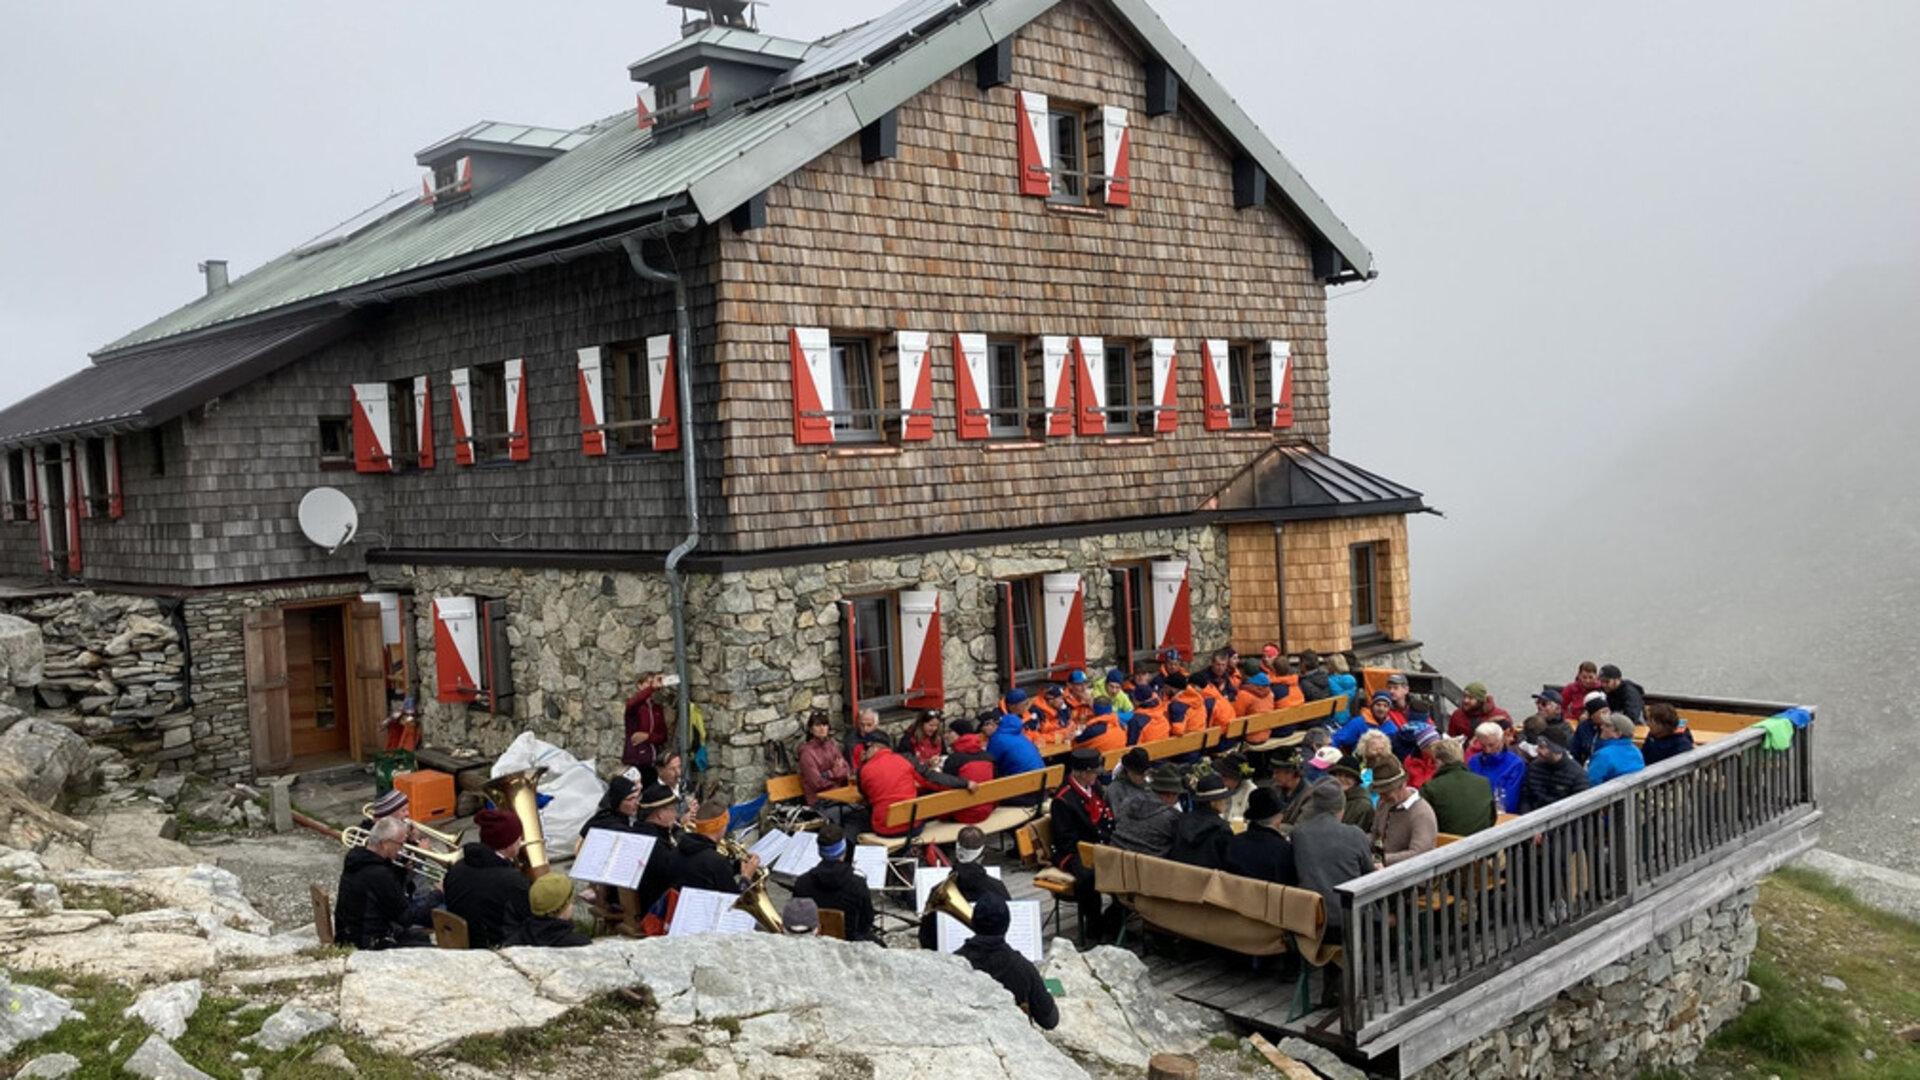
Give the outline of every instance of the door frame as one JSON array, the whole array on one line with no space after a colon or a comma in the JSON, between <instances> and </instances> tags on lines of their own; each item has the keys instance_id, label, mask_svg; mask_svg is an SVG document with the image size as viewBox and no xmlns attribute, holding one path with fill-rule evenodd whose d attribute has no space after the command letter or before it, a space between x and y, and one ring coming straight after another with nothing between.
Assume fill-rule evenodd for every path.
<instances>
[{"instance_id":1,"label":"door frame","mask_svg":"<svg viewBox=\"0 0 1920 1080\"><path fill-rule=\"evenodd\" d=\"M283 617L290 612L307 612L330 608L339 610L346 657L346 672L338 693L344 697L337 705L348 728L348 752L355 762L364 763L384 744L381 733L386 717L386 655L383 641L372 656L367 656L362 634L356 633L356 619L368 619L368 608L376 631L379 624L379 605L362 600L359 592L349 595L290 600L260 607L276 609ZM377 671L380 689L378 708L362 684ZM275 721L285 729L278 733L282 741L290 746L290 719L283 710ZM283 684L286 667L284 629L278 637L279 665Z\"/></svg>"}]
</instances>

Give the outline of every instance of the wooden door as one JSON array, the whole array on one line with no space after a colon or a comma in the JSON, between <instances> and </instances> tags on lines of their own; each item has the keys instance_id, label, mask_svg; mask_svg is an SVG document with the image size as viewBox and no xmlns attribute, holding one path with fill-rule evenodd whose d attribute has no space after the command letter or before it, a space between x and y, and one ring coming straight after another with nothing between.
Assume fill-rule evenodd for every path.
<instances>
[{"instance_id":1,"label":"wooden door","mask_svg":"<svg viewBox=\"0 0 1920 1080\"><path fill-rule=\"evenodd\" d=\"M66 485L63 446L50 446L41 451L42 473L39 489L43 492L42 516L56 573L66 575L72 573L69 543L68 495Z\"/></svg>"},{"instance_id":2,"label":"wooden door","mask_svg":"<svg viewBox=\"0 0 1920 1080\"><path fill-rule=\"evenodd\" d=\"M244 623L244 647L253 760L256 771L265 772L285 768L292 759L289 723L289 694L284 615L279 608L259 608L247 613Z\"/></svg>"},{"instance_id":3,"label":"wooden door","mask_svg":"<svg viewBox=\"0 0 1920 1080\"><path fill-rule=\"evenodd\" d=\"M380 605L376 602L359 601L347 605L346 696L353 734L352 747L355 759L363 760L385 746L383 730L388 711L388 655L384 639Z\"/></svg>"},{"instance_id":4,"label":"wooden door","mask_svg":"<svg viewBox=\"0 0 1920 1080\"><path fill-rule=\"evenodd\" d=\"M290 750L295 758L344 752L350 748L349 676L345 652L345 630L340 607L318 607L284 612L285 640L289 701Z\"/></svg>"}]
</instances>

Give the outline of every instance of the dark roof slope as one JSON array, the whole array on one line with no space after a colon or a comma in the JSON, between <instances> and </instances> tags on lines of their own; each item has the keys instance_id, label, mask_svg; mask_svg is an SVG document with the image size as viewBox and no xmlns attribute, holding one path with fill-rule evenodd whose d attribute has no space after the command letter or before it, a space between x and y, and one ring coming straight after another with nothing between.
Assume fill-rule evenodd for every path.
<instances>
[{"instance_id":1,"label":"dark roof slope","mask_svg":"<svg viewBox=\"0 0 1920 1080\"><path fill-rule=\"evenodd\" d=\"M1224 487L1207 508L1218 512L1225 520L1317 520L1342 517L1423 512L1427 510L1421 493L1308 446L1279 446L1261 455Z\"/></svg>"}]
</instances>

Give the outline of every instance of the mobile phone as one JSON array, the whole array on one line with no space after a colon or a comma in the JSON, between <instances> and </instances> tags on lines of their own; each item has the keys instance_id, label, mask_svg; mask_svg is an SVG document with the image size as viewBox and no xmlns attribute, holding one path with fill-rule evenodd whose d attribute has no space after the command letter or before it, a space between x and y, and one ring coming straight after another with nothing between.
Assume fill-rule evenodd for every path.
<instances>
[{"instance_id":1,"label":"mobile phone","mask_svg":"<svg viewBox=\"0 0 1920 1080\"><path fill-rule=\"evenodd\" d=\"M681 686L681 680L677 674L664 674L660 677L659 686L663 688L671 688Z\"/></svg>"}]
</instances>

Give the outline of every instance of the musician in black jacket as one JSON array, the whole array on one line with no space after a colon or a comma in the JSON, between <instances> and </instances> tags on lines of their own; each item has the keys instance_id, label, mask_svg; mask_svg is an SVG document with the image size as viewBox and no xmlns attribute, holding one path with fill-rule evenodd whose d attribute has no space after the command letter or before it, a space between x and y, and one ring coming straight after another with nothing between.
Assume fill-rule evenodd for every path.
<instances>
[{"instance_id":1,"label":"musician in black jacket","mask_svg":"<svg viewBox=\"0 0 1920 1080\"><path fill-rule=\"evenodd\" d=\"M837 910L843 914L846 941L867 941L884 944L875 932L875 913L870 890L874 885L856 873L850 861L850 846L841 827L829 822L820 827L816 840L821 860L816 866L796 879L792 888L792 896L814 900L818 908Z\"/></svg>"},{"instance_id":2,"label":"musician in black jacket","mask_svg":"<svg viewBox=\"0 0 1920 1080\"><path fill-rule=\"evenodd\" d=\"M618 774L609 779L607 788L594 815L581 827L580 835L583 839L589 831L598 830L621 832L637 832L636 819L640 811L641 790L624 775Z\"/></svg>"},{"instance_id":3,"label":"musician in black jacket","mask_svg":"<svg viewBox=\"0 0 1920 1080\"><path fill-rule=\"evenodd\" d=\"M637 888L639 910L643 915L652 910L665 893L675 885L677 853L673 834L678 822L679 800L673 790L665 785L656 783L645 787L638 799L639 819L633 827L633 832L654 838L655 844Z\"/></svg>"},{"instance_id":4,"label":"musician in black jacket","mask_svg":"<svg viewBox=\"0 0 1920 1080\"><path fill-rule=\"evenodd\" d=\"M446 878L447 909L467 922L469 942L472 948L491 948L500 945L514 928L531 915L528 894L530 883L516 864L523 845L523 828L518 818L510 812L486 808L475 817L480 840L463 845L463 859L450 870Z\"/></svg>"},{"instance_id":5,"label":"musician in black jacket","mask_svg":"<svg viewBox=\"0 0 1920 1080\"><path fill-rule=\"evenodd\" d=\"M1048 1030L1055 1028L1060 1021L1057 1006L1035 965L1006 942L1005 935L1010 926L1010 915L1007 903L995 894L986 894L975 904L973 936L956 951L976 969L991 976L1012 994L1015 1001L1038 1027Z\"/></svg>"},{"instance_id":6,"label":"musician in black jacket","mask_svg":"<svg viewBox=\"0 0 1920 1080\"><path fill-rule=\"evenodd\" d=\"M1223 781L1216 774L1206 774L1194 784L1194 808L1188 813L1181 815L1175 825L1173 843L1168 857L1174 861L1216 870L1225 867L1227 847L1234 834L1222 813L1229 794Z\"/></svg>"},{"instance_id":7,"label":"musician in black jacket","mask_svg":"<svg viewBox=\"0 0 1920 1080\"><path fill-rule=\"evenodd\" d=\"M1111 937L1124 913L1117 902L1103 915L1092 866L1081 865L1077 846L1082 842L1106 845L1113 830L1113 816L1104 799L1100 777L1103 756L1097 751L1081 747L1069 753L1067 781L1054 795L1050 810L1052 844L1056 867L1075 878L1074 895L1078 906L1082 934L1089 942L1101 942Z\"/></svg>"},{"instance_id":8,"label":"musician in black jacket","mask_svg":"<svg viewBox=\"0 0 1920 1080\"><path fill-rule=\"evenodd\" d=\"M408 830L405 821L385 817L375 822L365 846L346 852L334 910L335 938L340 943L363 949L381 949L432 944L425 931L410 924L408 916L411 886L406 868L394 861L403 849Z\"/></svg>"},{"instance_id":9,"label":"musician in black jacket","mask_svg":"<svg viewBox=\"0 0 1920 1080\"><path fill-rule=\"evenodd\" d=\"M983 896L994 895L1005 901L1010 900L1010 892L1001 881L989 875L982 860L986 843L985 834L977 826L966 826L956 837L954 865L952 871L961 897L971 904L977 904ZM937 917L923 917L918 928L918 942L923 950L937 949Z\"/></svg>"},{"instance_id":10,"label":"musician in black jacket","mask_svg":"<svg viewBox=\"0 0 1920 1080\"><path fill-rule=\"evenodd\" d=\"M1278 830L1283 810L1280 799L1273 789L1259 788L1250 795L1246 831L1230 839L1226 851L1224 868L1230 873L1286 886L1297 886L1298 880L1291 841Z\"/></svg>"},{"instance_id":11,"label":"musician in black jacket","mask_svg":"<svg viewBox=\"0 0 1920 1080\"><path fill-rule=\"evenodd\" d=\"M676 888L694 888L737 894L743 892L758 873L761 864L757 856L749 856L737 864L718 850L718 841L725 838L730 811L724 800L714 800L701 808L693 829L684 833L679 842L673 863L672 886Z\"/></svg>"}]
</instances>

